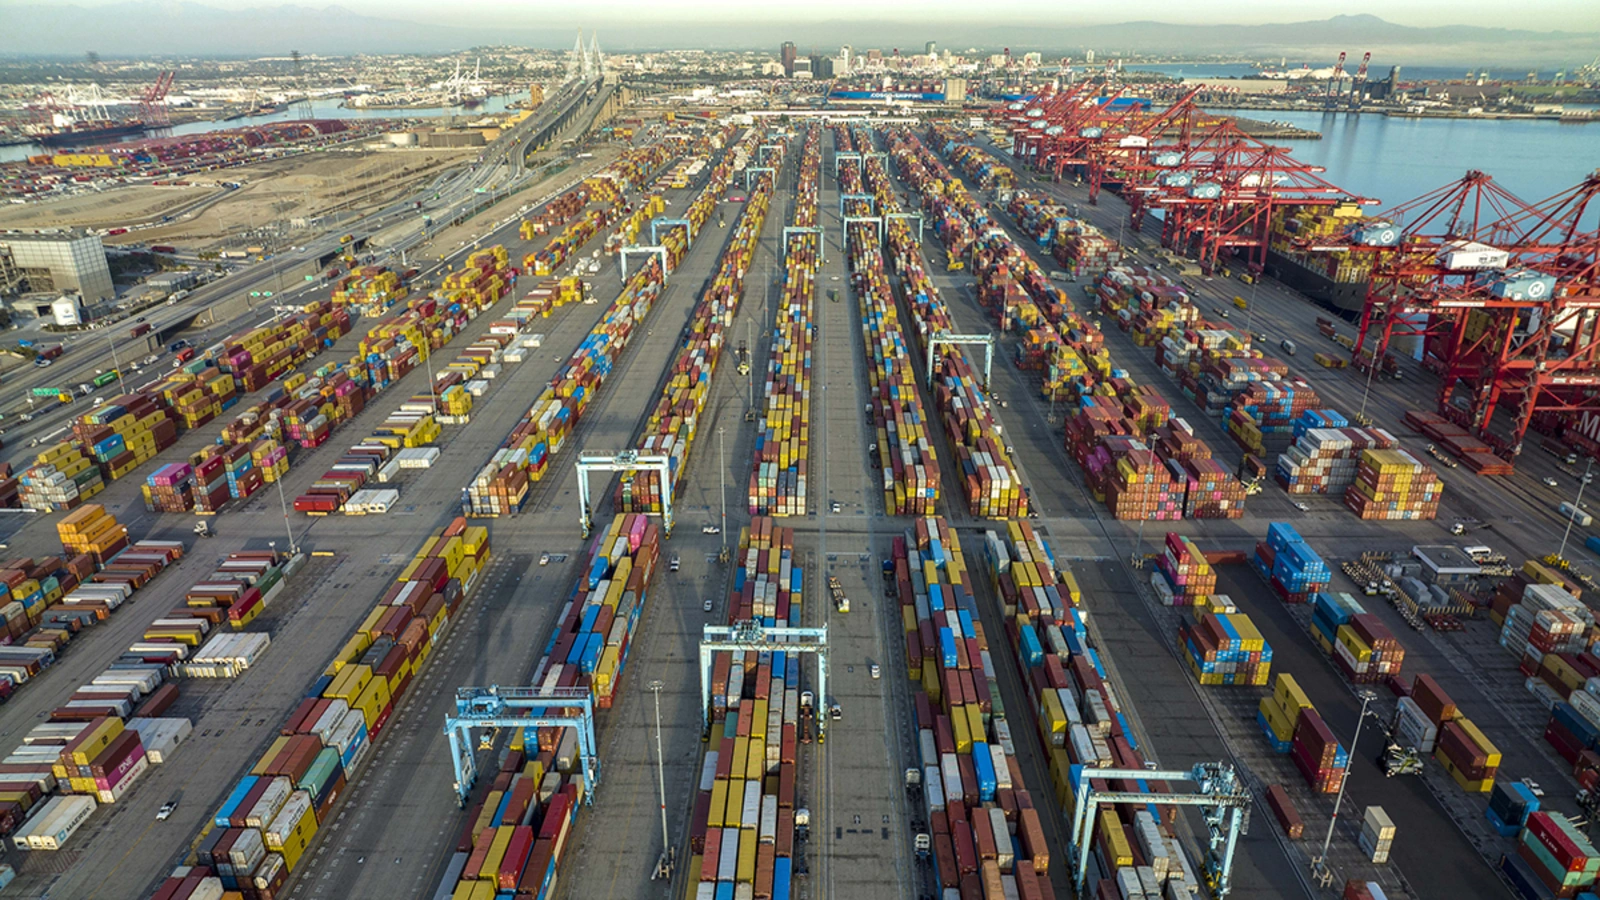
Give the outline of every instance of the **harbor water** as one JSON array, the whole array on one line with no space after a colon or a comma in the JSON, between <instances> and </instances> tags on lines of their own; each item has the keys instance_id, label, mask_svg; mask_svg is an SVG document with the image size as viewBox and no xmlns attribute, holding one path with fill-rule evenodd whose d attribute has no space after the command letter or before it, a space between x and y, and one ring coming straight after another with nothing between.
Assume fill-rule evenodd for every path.
<instances>
[{"instance_id":1,"label":"harbor water","mask_svg":"<svg viewBox=\"0 0 1600 900\"><path fill-rule=\"evenodd\" d=\"M478 106L470 109L463 107L436 107L409 109L344 107L339 99L312 100L309 116L303 104L284 107L275 112L263 115L242 117L224 121L212 120L183 123L159 132L151 132L143 137L181 136L300 119L376 119L389 118L420 119L456 116L470 117L507 112L511 103L528 98L525 92L521 94L500 95L487 98ZM0 162L19 161L48 151L37 145L0 146Z\"/></svg>"},{"instance_id":2,"label":"harbor water","mask_svg":"<svg viewBox=\"0 0 1600 900\"><path fill-rule=\"evenodd\" d=\"M1392 208L1461 178L1470 169L1485 171L1499 185L1530 205L1573 187L1600 166L1600 123L1570 124L1541 120L1425 119L1390 117L1379 114L1271 111L1255 115L1322 133L1322 140L1300 141L1273 139L1273 143L1290 147L1298 160L1326 167L1323 178L1356 194L1382 201L1369 212Z\"/></svg>"}]
</instances>

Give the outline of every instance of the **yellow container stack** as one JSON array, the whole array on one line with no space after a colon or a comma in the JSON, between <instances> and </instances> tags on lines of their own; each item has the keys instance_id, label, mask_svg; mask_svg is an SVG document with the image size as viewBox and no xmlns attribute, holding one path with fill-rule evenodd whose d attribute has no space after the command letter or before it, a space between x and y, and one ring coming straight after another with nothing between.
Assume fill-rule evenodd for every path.
<instances>
[{"instance_id":1,"label":"yellow container stack","mask_svg":"<svg viewBox=\"0 0 1600 900\"><path fill-rule=\"evenodd\" d=\"M67 555L92 554L102 561L127 546L127 528L119 524L115 517L98 504L86 504L72 511L57 524L58 536Z\"/></svg>"}]
</instances>

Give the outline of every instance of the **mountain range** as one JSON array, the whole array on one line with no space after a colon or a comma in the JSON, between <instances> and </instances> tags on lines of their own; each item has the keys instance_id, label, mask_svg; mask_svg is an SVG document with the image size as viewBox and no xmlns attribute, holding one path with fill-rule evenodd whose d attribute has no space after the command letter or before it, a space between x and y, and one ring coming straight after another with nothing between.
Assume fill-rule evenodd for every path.
<instances>
[{"instance_id":1,"label":"mountain range","mask_svg":"<svg viewBox=\"0 0 1600 900\"><path fill-rule=\"evenodd\" d=\"M578 27L599 29L602 48L620 51L698 47L722 49L775 49L780 41L791 40L805 51L835 52L839 45L918 48L928 39L953 49L1010 47L1014 52L1039 50L1050 56L1093 48L1104 58L1115 53L1230 54L1327 58L1346 50L1409 63L1583 63L1600 55L1600 33L1523 30L1466 25L1404 26L1369 15L1339 15L1325 20L1253 25L1187 25L1149 21L1076 26L1062 18L1046 22L942 21L841 20L787 23L671 20L585 21L564 14L533 28L512 15L498 23L439 25L365 15L340 6L317 8L289 4L229 10L183 0L134 0L89 8L65 4L23 4L0 7L0 55L17 58L80 57L90 49L106 57L159 55L229 57L284 54L291 49L322 55L442 52L486 45L568 48Z\"/></svg>"}]
</instances>

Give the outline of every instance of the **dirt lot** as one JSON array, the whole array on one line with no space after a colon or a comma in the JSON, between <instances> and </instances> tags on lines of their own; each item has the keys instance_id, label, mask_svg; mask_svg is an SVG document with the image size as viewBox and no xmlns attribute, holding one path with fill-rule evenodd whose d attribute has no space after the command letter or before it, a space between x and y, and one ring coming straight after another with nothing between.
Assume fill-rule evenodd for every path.
<instances>
[{"instance_id":1,"label":"dirt lot","mask_svg":"<svg viewBox=\"0 0 1600 900\"><path fill-rule=\"evenodd\" d=\"M178 217L173 223L106 238L107 244L163 242L203 249L222 244L226 237L251 228L281 224L286 231L290 220L367 207L389 201L447 168L474 156L475 149L443 150L387 149L378 151L334 150L187 178L195 184L182 188L133 186L43 203L0 207L0 228L75 226L104 227L139 224L168 214ZM226 193L215 182L239 182L245 187Z\"/></svg>"},{"instance_id":2,"label":"dirt lot","mask_svg":"<svg viewBox=\"0 0 1600 900\"><path fill-rule=\"evenodd\" d=\"M494 224L512 215L523 205L531 203L546 194L595 173L611 163L621 153L622 145L607 145L595 149L593 158L576 160L574 164L559 172L542 178L508 197L459 226L447 228L437 233L420 249L423 255L446 253L493 230ZM402 230L396 228L391 234L381 235L373 241L380 247L398 237Z\"/></svg>"}]
</instances>

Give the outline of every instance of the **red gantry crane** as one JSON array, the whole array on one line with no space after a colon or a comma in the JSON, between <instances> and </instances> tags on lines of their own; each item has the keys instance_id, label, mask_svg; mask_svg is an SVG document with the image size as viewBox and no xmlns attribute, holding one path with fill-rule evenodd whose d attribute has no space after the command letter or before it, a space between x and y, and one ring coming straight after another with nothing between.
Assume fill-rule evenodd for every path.
<instances>
[{"instance_id":1,"label":"red gantry crane","mask_svg":"<svg viewBox=\"0 0 1600 900\"><path fill-rule=\"evenodd\" d=\"M1520 453L1529 426L1548 432L1576 434L1593 449L1600 449L1600 224L1596 220L1600 210L1600 173L1596 172L1572 188L1522 210L1495 224L1494 231L1506 235L1504 267L1481 272L1477 283L1492 303L1467 315L1466 338L1485 347L1478 355L1451 365L1442 373L1441 408L1508 459ZM1505 430L1494 429L1497 411L1510 414Z\"/></svg>"},{"instance_id":2,"label":"red gantry crane","mask_svg":"<svg viewBox=\"0 0 1600 900\"><path fill-rule=\"evenodd\" d=\"M156 81L143 92L139 101L140 119L152 129L170 126L170 119L165 101L172 87L175 76L174 71L165 71L158 74Z\"/></svg>"}]
</instances>

